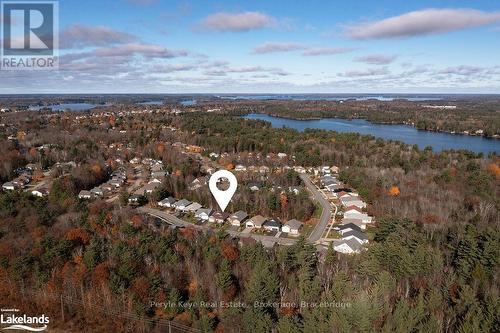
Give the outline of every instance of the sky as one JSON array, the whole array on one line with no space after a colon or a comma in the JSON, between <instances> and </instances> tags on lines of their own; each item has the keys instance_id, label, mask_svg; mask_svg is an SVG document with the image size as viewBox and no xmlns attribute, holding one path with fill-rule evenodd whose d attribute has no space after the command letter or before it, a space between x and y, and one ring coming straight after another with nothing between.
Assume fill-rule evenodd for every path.
<instances>
[{"instance_id":1,"label":"sky","mask_svg":"<svg viewBox=\"0 0 500 333\"><path fill-rule=\"evenodd\" d=\"M60 66L58 71L0 71L0 93L288 93L500 93L500 4L498 0L454 1L412 1L380 0L376 1L258 0L249 1L139 0L60 0L59 5Z\"/></svg>"}]
</instances>

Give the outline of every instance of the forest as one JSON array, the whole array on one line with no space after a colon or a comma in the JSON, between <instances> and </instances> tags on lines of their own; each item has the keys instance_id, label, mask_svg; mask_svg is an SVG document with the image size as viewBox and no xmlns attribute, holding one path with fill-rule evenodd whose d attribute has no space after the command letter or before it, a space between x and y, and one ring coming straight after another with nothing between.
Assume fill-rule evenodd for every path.
<instances>
[{"instance_id":1,"label":"forest","mask_svg":"<svg viewBox=\"0 0 500 333\"><path fill-rule=\"evenodd\" d=\"M38 198L21 191L0 193L0 298L2 307L15 304L28 313L37 314L41 309L51 317L51 328L68 331L168 332L169 324L172 332L491 332L500 332L499 273L500 243L500 159L496 156L484 156L465 151L436 152L372 137L318 130L273 129L268 123L224 115L195 112L177 116L155 113L135 115L108 114L100 118L75 119L78 113L10 115L2 120L27 135L12 142L4 132L1 140L2 180L10 179L18 167L34 161L49 166L57 162L77 161L77 168L56 174L48 197ZM176 141L203 146L208 152L229 153L228 162L237 163L245 153L287 153L298 166L338 165L342 171L338 177L358 191L369 202L368 211L376 217L376 227L367 230L372 241L367 250L358 255L342 255L331 250L321 252L301 238L295 245L266 249L258 243L233 239L223 232L201 233L189 228L174 229L163 226L120 201L111 204L102 199L88 202L77 199L78 191L101 182L114 167L111 157L119 155L125 160L137 155L161 159L173 174L164 185L164 194L199 195L187 193L186 184L202 174L198 165L175 150L157 144ZM287 215L275 200L252 201L252 193L246 192L234 207ZM285 187L298 184L296 178L291 174L277 177L276 184ZM46 151L29 149L47 144L56 145ZM288 204L299 208L303 197L299 196ZM109 146L118 142L123 144L121 151ZM304 217L311 207L304 205Z\"/></svg>"},{"instance_id":2,"label":"forest","mask_svg":"<svg viewBox=\"0 0 500 333\"><path fill-rule=\"evenodd\" d=\"M479 129L482 136L491 137L500 135L500 118L499 101L494 99L476 100L453 100L414 102L405 100L385 101L374 100L363 101L350 100L342 101L295 101L291 100L247 101L242 100L222 103L208 102L204 103L208 109L218 107L230 114L244 115L250 113L263 113L275 116L296 119L338 118L345 119L365 119L373 123L396 124L404 124L411 125L421 130L462 133L466 131L471 134L475 134ZM442 105L455 107L451 109L441 108Z\"/></svg>"}]
</instances>

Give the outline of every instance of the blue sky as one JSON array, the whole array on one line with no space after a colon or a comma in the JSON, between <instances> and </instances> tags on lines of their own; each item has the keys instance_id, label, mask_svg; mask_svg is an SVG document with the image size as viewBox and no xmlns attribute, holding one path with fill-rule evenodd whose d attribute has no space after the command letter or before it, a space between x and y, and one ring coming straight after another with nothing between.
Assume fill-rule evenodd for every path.
<instances>
[{"instance_id":1,"label":"blue sky","mask_svg":"<svg viewBox=\"0 0 500 333\"><path fill-rule=\"evenodd\" d=\"M315 1L229 1L93 0L81 1L63 0L59 2L60 18L60 70L56 72L22 72L0 71L0 93L186 93L197 92L220 93L236 92L259 93L342 93L346 92L441 93L500 93L500 3L496 1Z\"/></svg>"}]
</instances>

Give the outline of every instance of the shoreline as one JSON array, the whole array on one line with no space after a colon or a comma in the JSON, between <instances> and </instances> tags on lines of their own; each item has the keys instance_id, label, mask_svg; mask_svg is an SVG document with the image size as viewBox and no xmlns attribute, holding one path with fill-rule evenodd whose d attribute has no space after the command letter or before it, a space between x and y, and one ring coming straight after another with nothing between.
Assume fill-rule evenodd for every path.
<instances>
[{"instance_id":1,"label":"shoreline","mask_svg":"<svg viewBox=\"0 0 500 333\"><path fill-rule=\"evenodd\" d=\"M354 120L365 120L371 124L380 125L402 125L411 127L417 129L415 130L426 132L441 133L453 135L459 135L475 137L480 137L486 139L496 140L500 140L500 135L488 136L470 133L459 132L442 130L436 129L424 129L416 127L414 124L403 122L395 122L387 121L389 122L379 121L372 121L368 119L364 118L351 118L329 117L309 117L305 118L290 116L261 112L252 112L255 114L260 114L278 118L300 121L318 121L324 119L328 119L345 120L349 121ZM248 113L242 116L244 117L250 115L252 113Z\"/></svg>"}]
</instances>

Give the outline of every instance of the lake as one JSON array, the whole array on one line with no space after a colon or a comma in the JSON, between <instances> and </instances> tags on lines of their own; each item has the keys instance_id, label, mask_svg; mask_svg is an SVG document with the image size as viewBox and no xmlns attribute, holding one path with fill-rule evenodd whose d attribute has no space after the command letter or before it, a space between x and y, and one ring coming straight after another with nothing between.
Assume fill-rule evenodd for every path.
<instances>
[{"instance_id":1,"label":"lake","mask_svg":"<svg viewBox=\"0 0 500 333\"><path fill-rule=\"evenodd\" d=\"M222 99L231 100L283 100L306 101L343 101L348 100L365 101L369 100L388 101L393 101L397 99L402 99L415 102L422 101L438 101L443 99L443 97L438 97L435 95L414 95L392 94L383 95L375 94L333 94L335 95L327 94L271 94L267 95L255 94L243 94L239 95L222 95L216 96Z\"/></svg>"},{"instance_id":2,"label":"lake","mask_svg":"<svg viewBox=\"0 0 500 333\"><path fill-rule=\"evenodd\" d=\"M263 114L249 114L243 118L268 121L276 128L286 127L298 130L303 131L307 128L329 130L340 132L354 132L365 135L372 135L378 138L401 141L411 145L416 144L421 150L430 145L434 151L466 149L477 153L481 152L486 154L490 152L495 152L500 155L500 140L494 139L489 139L477 136L457 135L437 132L421 131L411 126L403 125L394 125L374 124L362 119L349 120L341 119L326 118L318 120L296 120L270 116Z\"/></svg>"},{"instance_id":3,"label":"lake","mask_svg":"<svg viewBox=\"0 0 500 333\"><path fill-rule=\"evenodd\" d=\"M189 100L186 100L180 101L180 104L183 106L195 106L197 104L197 100L193 99Z\"/></svg>"},{"instance_id":4,"label":"lake","mask_svg":"<svg viewBox=\"0 0 500 333\"><path fill-rule=\"evenodd\" d=\"M163 105L163 101L148 101L146 102L142 102L136 104L143 105L159 106Z\"/></svg>"},{"instance_id":5,"label":"lake","mask_svg":"<svg viewBox=\"0 0 500 333\"><path fill-rule=\"evenodd\" d=\"M47 108L52 109L52 111L64 111L68 110L73 111L80 111L89 110L94 108L98 106L98 105L86 103L63 103L59 104L55 104L43 106L37 106L39 105L29 107L29 110L34 111L38 111L42 109Z\"/></svg>"}]
</instances>

